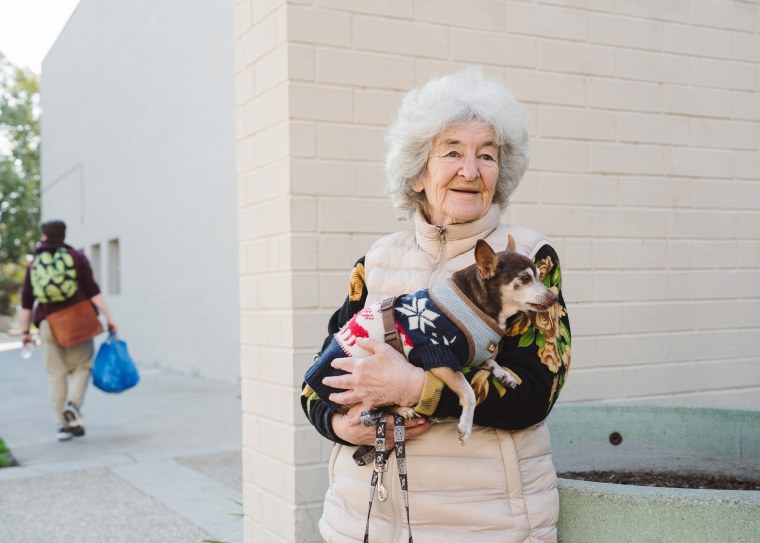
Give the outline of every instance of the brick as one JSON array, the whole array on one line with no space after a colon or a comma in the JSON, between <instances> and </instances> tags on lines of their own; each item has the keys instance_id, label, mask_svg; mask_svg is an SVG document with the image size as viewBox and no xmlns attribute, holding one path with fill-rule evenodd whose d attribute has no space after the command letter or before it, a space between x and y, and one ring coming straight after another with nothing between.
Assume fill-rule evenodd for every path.
<instances>
[{"instance_id":1,"label":"brick","mask_svg":"<svg viewBox=\"0 0 760 543\"><path fill-rule=\"evenodd\" d=\"M660 174L664 172L666 167L665 156L665 150L661 147L655 146L596 143L590 143L590 168L591 172L608 173L645 174Z\"/></svg>"},{"instance_id":2,"label":"brick","mask_svg":"<svg viewBox=\"0 0 760 543\"><path fill-rule=\"evenodd\" d=\"M742 62L733 62L700 58L693 58L689 59L691 73L690 84L697 86L738 90L753 91L757 90L758 77L756 65Z\"/></svg>"},{"instance_id":3,"label":"brick","mask_svg":"<svg viewBox=\"0 0 760 543\"><path fill-rule=\"evenodd\" d=\"M379 128L344 125L322 125L317 127L317 152L320 157L331 158L361 160L381 160L384 149L384 130Z\"/></svg>"},{"instance_id":4,"label":"brick","mask_svg":"<svg viewBox=\"0 0 760 543\"><path fill-rule=\"evenodd\" d=\"M278 89L275 88L261 95L245 104L243 114L244 116L245 136L252 135L277 123L278 121L279 96Z\"/></svg>"},{"instance_id":5,"label":"brick","mask_svg":"<svg viewBox=\"0 0 760 543\"><path fill-rule=\"evenodd\" d=\"M656 143L682 145L688 145L690 138L690 129L689 120L683 117L630 113L621 113L617 115L618 137L619 141L624 142L647 143Z\"/></svg>"},{"instance_id":6,"label":"brick","mask_svg":"<svg viewBox=\"0 0 760 543\"><path fill-rule=\"evenodd\" d=\"M586 109L572 108L540 107L538 115L538 133L543 137L552 137L576 139L609 140L615 140L615 117L614 113Z\"/></svg>"},{"instance_id":7,"label":"brick","mask_svg":"<svg viewBox=\"0 0 760 543\"><path fill-rule=\"evenodd\" d=\"M386 200L359 200L343 198L320 199L318 208L319 218L319 232L342 232L346 231L368 233L380 233L392 231L394 215L393 209Z\"/></svg>"},{"instance_id":8,"label":"brick","mask_svg":"<svg viewBox=\"0 0 760 543\"><path fill-rule=\"evenodd\" d=\"M592 241L585 239L566 239L564 250L560 256L562 269L571 270L579 269L580 270L586 269L591 267L592 255Z\"/></svg>"},{"instance_id":9,"label":"brick","mask_svg":"<svg viewBox=\"0 0 760 543\"><path fill-rule=\"evenodd\" d=\"M678 239L731 239L737 237L737 231L735 213L731 211L716 212L707 210L703 211L674 210L670 215L670 224L669 229L670 237Z\"/></svg>"},{"instance_id":10,"label":"brick","mask_svg":"<svg viewBox=\"0 0 760 543\"><path fill-rule=\"evenodd\" d=\"M593 208L593 231L595 237L648 238L659 238L667 231L669 211L662 209Z\"/></svg>"},{"instance_id":11,"label":"brick","mask_svg":"<svg viewBox=\"0 0 760 543\"><path fill-rule=\"evenodd\" d=\"M695 330L696 319L694 309L694 304L674 302L644 302L624 304L623 310L623 330L627 333L656 333L664 330L677 331Z\"/></svg>"},{"instance_id":12,"label":"brick","mask_svg":"<svg viewBox=\"0 0 760 543\"><path fill-rule=\"evenodd\" d=\"M311 271L318 269L319 237L315 231L308 232L293 233L286 239L280 241L280 246L284 246L284 250L290 253L290 268L295 271Z\"/></svg>"},{"instance_id":13,"label":"brick","mask_svg":"<svg viewBox=\"0 0 760 543\"><path fill-rule=\"evenodd\" d=\"M380 197L387 201L387 195L386 180L382 163L371 163L369 162L363 163L355 162L356 184L354 194L360 197Z\"/></svg>"},{"instance_id":14,"label":"brick","mask_svg":"<svg viewBox=\"0 0 760 543\"><path fill-rule=\"evenodd\" d=\"M319 281L318 276L314 273L298 273L293 275L291 285L293 303L291 304L294 309L316 309L320 307L320 298Z\"/></svg>"},{"instance_id":15,"label":"brick","mask_svg":"<svg viewBox=\"0 0 760 543\"><path fill-rule=\"evenodd\" d=\"M287 2L284 0L251 0L252 9L251 10L253 22L256 23L269 16L274 14L278 10L285 6Z\"/></svg>"},{"instance_id":16,"label":"brick","mask_svg":"<svg viewBox=\"0 0 760 543\"><path fill-rule=\"evenodd\" d=\"M237 72L235 76L235 84L236 104L243 104L254 98L254 91L253 70L250 66Z\"/></svg>"},{"instance_id":17,"label":"brick","mask_svg":"<svg viewBox=\"0 0 760 543\"><path fill-rule=\"evenodd\" d=\"M242 67L252 65L263 56L273 50L276 46L276 19L273 17L267 17L255 25L238 39L238 49L240 56L239 66Z\"/></svg>"},{"instance_id":18,"label":"brick","mask_svg":"<svg viewBox=\"0 0 760 543\"><path fill-rule=\"evenodd\" d=\"M614 272L594 272L593 288L594 302L627 302L631 301L638 302L663 300L668 298L669 280L667 272L647 272L618 271Z\"/></svg>"},{"instance_id":19,"label":"brick","mask_svg":"<svg viewBox=\"0 0 760 543\"><path fill-rule=\"evenodd\" d=\"M616 0L615 4L617 12L623 15L628 15L658 20L680 22L684 23L688 22L689 14L689 0L669 0L665 3L660 0Z\"/></svg>"},{"instance_id":20,"label":"brick","mask_svg":"<svg viewBox=\"0 0 760 543\"><path fill-rule=\"evenodd\" d=\"M592 107L619 110L629 110L651 112L661 112L663 102L662 91L659 84L602 79L589 79L587 83L589 105Z\"/></svg>"},{"instance_id":21,"label":"brick","mask_svg":"<svg viewBox=\"0 0 760 543\"><path fill-rule=\"evenodd\" d=\"M577 206L525 205L513 204L509 210L509 223L527 226L535 229L551 237L558 236L588 236L592 234L593 218L590 208L584 208Z\"/></svg>"},{"instance_id":22,"label":"brick","mask_svg":"<svg viewBox=\"0 0 760 543\"><path fill-rule=\"evenodd\" d=\"M311 84L291 83L289 90L289 111L291 117L309 120L346 121L352 121L354 114L353 90L345 88Z\"/></svg>"},{"instance_id":23,"label":"brick","mask_svg":"<svg viewBox=\"0 0 760 543\"><path fill-rule=\"evenodd\" d=\"M395 117L399 107L403 98L403 94L398 92L392 92L368 90L364 89L355 89L355 105L354 118L355 122L362 124L375 124L387 127Z\"/></svg>"},{"instance_id":24,"label":"brick","mask_svg":"<svg viewBox=\"0 0 760 543\"><path fill-rule=\"evenodd\" d=\"M690 22L697 25L752 32L756 30L755 25L757 14L757 6L753 4L740 2L725 2L718 0L690 0Z\"/></svg>"},{"instance_id":25,"label":"brick","mask_svg":"<svg viewBox=\"0 0 760 543\"><path fill-rule=\"evenodd\" d=\"M316 230L317 222L317 203L314 199L307 197L300 198L294 197L289 200L290 207L291 227L292 232L305 232L312 233Z\"/></svg>"},{"instance_id":26,"label":"brick","mask_svg":"<svg viewBox=\"0 0 760 543\"><path fill-rule=\"evenodd\" d=\"M635 19L628 17L623 17L591 13L589 17L589 42L641 49L648 49L658 51L662 49L662 23L644 19Z\"/></svg>"},{"instance_id":27,"label":"brick","mask_svg":"<svg viewBox=\"0 0 760 543\"><path fill-rule=\"evenodd\" d=\"M696 56L729 59L733 57L733 50L732 33L724 31L691 26L666 24L664 28L663 39L663 50L668 52Z\"/></svg>"},{"instance_id":28,"label":"brick","mask_svg":"<svg viewBox=\"0 0 760 543\"><path fill-rule=\"evenodd\" d=\"M619 200L619 184L618 179L603 176L575 175L556 173L541 173L539 177L540 195L539 202L544 203L591 205L616 205Z\"/></svg>"},{"instance_id":29,"label":"brick","mask_svg":"<svg viewBox=\"0 0 760 543\"><path fill-rule=\"evenodd\" d=\"M756 300L721 300L713 301L709 300L703 301L695 306L696 320L697 329L734 330L738 327L747 328L755 328L760 327L760 301Z\"/></svg>"},{"instance_id":30,"label":"brick","mask_svg":"<svg viewBox=\"0 0 760 543\"><path fill-rule=\"evenodd\" d=\"M287 31L288 41L312 43L318 45L349 46L351 42L351 15L341 11L316 9L302 6L290 5L287 11Z\"/></svg>"},{"instance_id":31,"label":"brick","mask_svg":"<svg viewBox=\"0 0 760 543\"><path fill-rule=\"evenodd\" d=\"M619 399L625 396L623 376L625 371L621 368L591 368L571 371L569 384L562 391L561 401L570 402L580 402Z\"/></svg>"},{"instance_id":32,"label":"brick","mask_svg":"<svg viewBox=\"0 0 760 543\"><path fill-rule=\"evenodd\" d=\"M735 181L721 180L717 181L709 180L697 180L694 184L694 207L711 209L757 210L760 203L760 186L757 182Z\"/></svg>"},{"instance_id":33,"label":"brick","mask_svg":"<svg viewBox=\"0 0 760 543\"><path fill-rule=\"evenodd\" d=\"M579 8L585 10L607 12L611 13L615 11L615 0L542 0L542 4L550 4L570 8Z\"/></svg>"},{"instance_id":34,"label":"brick","mask_svg":"<svg viewBox=\"0 0 760 543\"><path fill-rule=\"evenodd\" d=\"M565 72L583 75L597 75L604 76L615 75L615 56L613 48L589 44L545 39L539 39L537 43L537 65L540 69L553 72Z\"/></svg>"},{"instance_id":35,"label":"brick","mask_svg":"<svg viewBox=\"0 0 760 543\"><path fill-rule=\"evenodd\" d=\"M293 325L294 339L293 346L296 348L306 348L314 350L321 346L326 336L326 324L335 308L328 311L321 310L317 311L300 311L295 313L293 320Z\"/></svg>"},{"instance_id":36,"label":"brick","mask_svg":"<svg viewBox=\"0 0 760 543\"><path fill-rule=\"evenodd\" d=\"M690 59L658 52L643 51L620 48L616 50L616 72L619 77L629 79L662 83L689 84Z\"/></svg>"},{"instance_id":37,"label":"brick","mask_svg":"<svg viewBox=\"0 0 760 543\"><path fill-rule=\"evenodd\" d=\"M664 112L704 117L732 118L734 114L733 103L737 94L729 91L679 86L664 85L663 95L664 99ZM743 95L747 93L737 93Z\"/></svg>"},{"instance_id":38,"label":"brick","mask_svg":"<svg viewBox=\"0 0 760 543\"><path fill-rule=\"evenodd\" d=\"M278 123L262 130L258 132L254 136L255 144L254 149L256 166L262 166L268 164L275 163L287 157L289 152L289 132L287 123Z\"/></svg>"},{"instance_id":39,"label":"brick","mask_svg":"<svg viewBox=\"0 0 760 543\"><path fill-rule=\"evenodd\" d=\"M347 162L306 159L295 159L291 160L291 189L293 194L320 195L342 195L354 193L356 183L353 165Z\"/></svg>"},{"instance_id":40,"label":"brick","mask_svg":"<svg viewBox=\"0 0 760 543\"><path fill-rule=\"evenodd\" d=\"M509 203L535 203L539 201L539 187L538 174L531 171L527 171L517 188L509 197Z\"/></svg>"},{"instance_id":41,"label":"brick","mask_svg":"<svg viewBox=\"0 0 760 543\"><path fill-rule=\"evenodd\" d=\"M694 363L679 363L675 364L658 364L642 366L630 366L625 369L625 397L640 397L660 395L670 395L680 392L690 392L698 389L698 379L695 371L696 367Z\"/></svg>"},{"instance_id":42,"label":"brick","mask_svg":"<svg viewBox=\"0 0 760 543\"><path fill-rule=\"evenodd\" d=\"M758 63L760 56L760 37L756 34L747 34L736 32L731 32L730 36L732 44L732 55L734 59L750 62Z\"/></svg>"},{"instance_id":43,"label":"brick","mask_svg":"<svg viewBox=\"0 0 760 543\"><path fill-rule=\"evenodd\" d=\"M699 388L702 390L713 390L725 388L749 387L747 386L757 387L760 382L760 371L758 371L758 359L750 360L705 361L697 365L697 374L699 381Z\"/></svg>"},{"instance_id":44,"label":"brick","mask_svg":"<svg viewBox=\"0 0 760 543\"><path fill-rule=\"evenodd\" d=\"M258 60L254 66L254 75L255 91L256 95L260 95L286 81L288 76L287 69L287 48L283 46L279 46Z\"/></svg>"},{"instance_id":45,"label":"brick","mask_svg":"<svg viewBox=\"0 0 760 543\"><path fill-rule=\"evenodd\" d=\"M521 71L506 69L506 81L508 86L519 100L524 103L552 104L586 106L586 98L585 80L583 77L535 72Z\"/></svg>"},{"instance_id":46,"label":"brick","mask_svg":"<svg viewBox=\"0 0 760 543\"><path fill-rule=\"evenodd\" d=\"M353 17L352 45L354 49L361 49L386 53L407 54L413 50L415 56L449 59L449 33L438 26L428 25L417 22L411 22L380 17L370 17L357 15Z\"/></svg>"},{"instance_id":47,"label":"brick","mask_svg":"<svg viewBox=\"0 0 760 543\"><path fill-rule=\"evenodd\" d=\"M385 89L395 89L408 90L414 86L415 76L414 60L407 58L363 52L319 48L317 52L317 80L326 83L333 83Z\"/></svg>"},{"instance_id":48,"label":"brick","mask_svg":"<svg viewBox=\"0 0 760 543\"><path fill-rule=\"evenodd\" d=\"M756 150L760 141L760 124L756 123L726 121L711 119L690 119L690 143L692 147L705 147L729 149L751 149Z\"/></svg>"},{"instance_id":49,"label":"brick","mask_svg":"<svg viewBox=\"0 0 760 543\"><path fill-rule=\"evenodd\" d=\"M628 206L641 207L691 207L693 203L693 181L660 177L643 177L627 176L620 179L620 201Z\"/></svg>"},{"instance_id":50,"label":"brick","mask_svg":"<svg viewBox=\"0 0 760 543\"><path fill-rule=\"evenodd\" d=\"M303 122L291 122L289 127L290 141L290 155L293 157L314 157L316 154L316 128L313 123Z\"/></svg>"},{"instance_id":51,"label":"brick","mask_svg":"<svg viewBox=\"0 0 760 543\"><path fill-rule=\"evenodd\" d=\"M743 212L735 214L736 223L737 237L741 239L757 239L760 231L760 217L755 208L755 212Z\"/></svg>"},{"instance_id":52,"label":"brick","mask_svg":"<svg viewBox=\"0 0 760 543\"><path fill-rule=\"evenodd\" d=\"M345 0L313 0L313 3L317 6L337 9L343 11L380 15L384 15L395 18L411 18L414 14L414 4L408 0L384 0L381 2L363 1L355 2L345 2Z\"/></svg>"},{"instance_id":53,"label":"brick","mask_svg":"<svg viewBox=\"0 0 760 543\"><path fill-rule=\"evenodd\" d=\"M487 33L482 31L462 30L452 28L450 32L451 46L451 57L455 60L460 61L511 66L536 67L536 39L500 33Z\"/></svg>"},{"instance_id":54,"label":"brick","mask_svg":"<svg viewBox=\"0 0 760 543\"><path fill-rule=\"evenodd\" d=\"M594 301L593 292L593 277L591 273L586 273L579 271L569 271L562 274L562 285L563 295L566 301L571 301L574 303L585 303ZM575 349L572 354L576 354ZM573 348L576 346L574 342Z\"/></svg>"},{"instance_id":55,"label":"brick","mask_svg":"<svg viewBox=\"0 0 760 543\"><path fill-rule=\"evenodd\" d=\"M550 6L516 3L507 4L506 20L508 32L518 34L527 34L536 36L568 39L581 41L585 41L588 36L588 15L580 10L567 9Z\"/></svg>"},{"instance_id":56,"label":"brick","mask_svg":"<svg viewBox=\"0 0 760 543\"><path fill-rule=\"evenodd\" d=\"M750 152L734 151L733 154L735 169L735 175L737 179L757 180L760 175L760 154L756 152Z\"/></svg>"},{"instance_id":57,"label":"brick","mask_svg":"<svg viewBox=\"0 0 760 543\"><path fill-rule=\"evenodd\" d=\"M662 363L669 361L669 344L670 334L639 334L622 336L618 335L612 336L603 336L595 338L595 360L600 361L600 365L623 366Z\"/></svg>"},{"instance_id":58,"label":"brick","mask_svg":"<svg viewBox=\"0 0 760 543\"><path fill-rule=\"evenodd\" d=\"M741 92L733 92L730 100L733 105L733 116L737 119L760 121L760 93Z\"/></svg>"},{"instance_id":59,"label":"brick","mask_svg":"<svg viewBox=\"0 0 760 543\"><path fill-rule=\"evenodd\" d=\"M736 339L734 331L701 331L696 333L690 332L671 334L670 339L670 347L671 359L675 361L689 361L714 360L739 357L741 348L740 344Z\"/></svg>"},{"instance_id":60,"label":"brick","mask_svg":"<svg viewBox=\"0 0 760 543\"><path fill-rule=\"evenodd\" d=\"M748 241L744 240L738 240L736 249L737 253L738 266L741 268L760 268L760 241L756 241L752 240Z\"/></svg>"},{"instance_id":61,"label":"brick","mask_svg":"<svg viewBox=\"0 0 760 543\"><path fill-rule=\"evenodd\" d=\"M473 28L479 30L505 31L505 9L503 1L493 0L472 0L467 3L467 7L463 10L463 5L457 0L414 0L414 16L415 20L442 24L447 26Z\"/></svg>"},{"instance_id":62,"label":"brick","mask_svg":"<svg viewBox=\"0 0 760 543\"><path fill-rule=\"evenodd\" d=\"M312 46L288 44L287 50L288 68L288 73L291 80L300 80L311 81L315 80L316 74L315 48Z\"/></svg>"},{"instance_id":63,"label":"brick","mask_svg":"<svg viewBox=\"0 0 760 543\"><path fill-rule=\"evenodd\" d=\"M588 144L579 142L537 139L533 141L531 152L531 171L551 171L584 173L589 171L588 154Z\"/></svg>"},{"instance_id":64,"label":"brick","mask_svg":"<svg viewBox=\"0 0 760 543\"><path fill-rule=\"evenodd\" d=\"M236 39L238 38L246 32L250 30L252 24L251 7L249 0L235 5L234 8L234 35Z\"/></svg>"},{"instance_id":65,"label":"brick","mask_svg":"<svg viewBox=\"0 0 760 543\"><path fill-rule=\"evenodd\" d=\"M727 273L723 270L713 271L696 271L686 270L676 275L672 275L670 279L670 288L668 298L675 300L704 300L726 298L736 298L738 291L737 275Z\"/></svg>"},{"instance_id":66,"label":"brick","mask_svg":"<svg viewBox=\"0 0 760 543\"><path fill-rule=\"evenodd\" d=\"M702 178L706 177L719 178L734 178L735 171L734 164L735 154L729 151L720 151L704 149L678 148L668 148L667 153L667 173L683 176Z\"/></svg>"}]
</instances>

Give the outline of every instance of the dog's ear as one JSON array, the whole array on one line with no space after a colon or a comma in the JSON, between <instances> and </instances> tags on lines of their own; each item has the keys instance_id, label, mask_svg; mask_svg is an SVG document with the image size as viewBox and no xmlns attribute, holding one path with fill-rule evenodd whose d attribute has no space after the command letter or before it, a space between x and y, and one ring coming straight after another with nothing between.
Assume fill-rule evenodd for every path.
<instances>
[{"instance_id":1,"label":"dog's ear","mask_svg":"<svg viewBox=\"0 0 760 543\"><path fill-rule=\"evenodd\" d=\"M513 252L516 250L516 246L515 241L511 234L508 234L508 238L507 249L509 252Z\"/></svg>"},{"instance_id":2,"label":"dog's ear","mask_svg":"<svg viewBox=\"0 0 760 543\"><path fill-rule=\"evenodd\" d=\"M487 242L481 239L477 241L475 248L475 261L481 275L484 279L490 279L495 275L499 260L496 254Z\"/></svg>"}]
</instances>

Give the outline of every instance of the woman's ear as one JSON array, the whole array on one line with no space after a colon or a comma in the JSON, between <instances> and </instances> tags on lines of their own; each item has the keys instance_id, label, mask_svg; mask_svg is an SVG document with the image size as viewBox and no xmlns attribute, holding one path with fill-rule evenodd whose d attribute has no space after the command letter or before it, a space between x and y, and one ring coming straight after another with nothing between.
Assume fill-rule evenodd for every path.
<instances>
[{"instance_id":1,"label":"woman's ear","mask_svg":"<svg viewBox=\"0 0 760 543\"><path fill-rule=\"evenodd\" d=\"M421 176L412 182L411 186L414 191L418 193L419 193L423 192L424 188L424 184L422 176Z\"/></svg>"}]
</instances>

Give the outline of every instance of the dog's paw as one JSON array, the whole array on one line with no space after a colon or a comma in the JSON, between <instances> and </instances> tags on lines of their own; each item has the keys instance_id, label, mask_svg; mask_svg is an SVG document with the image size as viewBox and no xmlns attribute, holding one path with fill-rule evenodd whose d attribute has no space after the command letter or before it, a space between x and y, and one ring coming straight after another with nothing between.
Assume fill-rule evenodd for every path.
<instances>
[{"instance_id":1,"label":"dog's paw","mask_svg":"<svg viewBox=\"0 0 760 543\"><path fill-rule=\"evenodd\" d=\"M407 419L411 419L416 418L420 416L412 407L405 407L397 406L394 410L396 414L401 416Z\"/></svg>"},{"instance_id":2,"label":"dog's paw","mask_svg":"<svg viewBox=\"0 0 760 543\"><path fill-rule=\"evenodd\" d=\"M463 446L467 443L470 437L472 431L472 427L462 422L460 422L457 427L459 435L460 444Z\"/></svg>"},{"instance_id":3,"label":"dog's paw","mask_svg":"<svg viewBox=\"0 0 760 543\"><path fill-rule=\"evenodd\" d=\"M499 372L494 371L493 375L501 384L505 386L513 389L517 387L518 383L517 380L507 371L503 370Z\"/></svg>"}]
</instances>

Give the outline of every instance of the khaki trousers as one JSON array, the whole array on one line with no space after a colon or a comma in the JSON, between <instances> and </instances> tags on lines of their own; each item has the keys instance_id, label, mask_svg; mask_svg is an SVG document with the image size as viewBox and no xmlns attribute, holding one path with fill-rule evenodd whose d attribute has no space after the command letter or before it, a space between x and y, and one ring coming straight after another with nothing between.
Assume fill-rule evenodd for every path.
<instances>
[{"instance_id":1,"label":"khaki trousers","mask_svg":"<svg viewBox=\"0 0 760 543\"><path fill-rule=\"evenodd\" d=\"M90 377L94 351L93 340L89 340L68 348L61 348L56 343L47 320L43 320L40 324L40 335L42 356L46 366L51 389L52 400L60 427L66 427L67 423L62 415L67 401L72 403L81 410L85 393ZM68 379L71 375L70 385Z\"/></svg>"}]
</instances>

